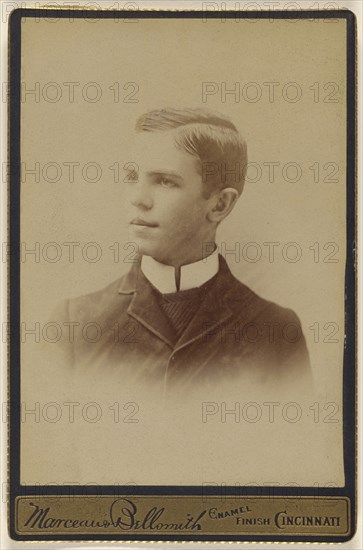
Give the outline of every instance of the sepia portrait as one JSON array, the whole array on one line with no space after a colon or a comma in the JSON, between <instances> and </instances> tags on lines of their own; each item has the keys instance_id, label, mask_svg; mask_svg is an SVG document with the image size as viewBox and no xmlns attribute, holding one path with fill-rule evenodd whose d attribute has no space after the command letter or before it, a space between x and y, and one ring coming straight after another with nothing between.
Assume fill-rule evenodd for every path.
<instances>
[{"instance_id":1,"label":"sepia portrait","mask_svg":"<svg viewBox=\"0 0 363 550\"><path fill-rule=\"evenodd\" d=\"M65 364L84 369L87 375L93 364L106 375L108 370L116 368L118 377L136 380L136 384L157 386L164 391L183 391L201 384L204 391L220 382L245 380L264 385L290 382L297 384L311 375L308 353L299 320L293 312L261 298L233 276L216 243L216 229L232 210L242 192L247 166L247 146L232 122L221 114L200 109L176 109L164 108L141 115L136 124L137 140L128 172L124 180L127 225L130 239L138 253L131 269L121 278L99 291L64 303L63 311L53 317L61 322L51 340L58 341L59 326L74 327L74 337L65 336ZM89 334L85 339L81 329L91 322ZM119 338L119 334L126 334L128 329L130 333L126 338Z\"/></svg>"},{"instance_id":2,"label":"sepia portrait","mask_svg":"<svg viewBox=\"0 0 363 550\"><path fill-rule=\"evenodd\" d=\"M325 497L346 486L348 471L343 418L352 413L344 409L347 376L354 371L353 317L347 318L347 278L353 275L347 224L352 215L351 158L347 156L347 25L354 25L348 15L269 17L211 13L153 12L76 11L67 10L18 11L17 28L21 36L19 84L20 124L19 307L20 485L65 488L106 487L137 496L145 487L174 488L176 493L195 488L219 495L224 486L247 495L250 486L264 496L269 486L307 496L315 486ZM329 520L322 536L344 536L343 520ZM194 529L203 516L193 513L182 529ZM238 515L252 512L241 503ZM42 522L30 515L36 529ZM346 341L353 355L347 358ZM243 530L241 518L234 527ZM301 532L310 535L308 524Z\"/></svg>"}]
</instances>

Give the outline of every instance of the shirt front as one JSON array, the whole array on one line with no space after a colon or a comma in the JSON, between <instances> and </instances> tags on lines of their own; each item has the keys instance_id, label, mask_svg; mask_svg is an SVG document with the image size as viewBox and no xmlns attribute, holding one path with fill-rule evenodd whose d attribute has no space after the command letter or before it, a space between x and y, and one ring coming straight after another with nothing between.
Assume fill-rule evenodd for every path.
<instances>
[{"instance_id":1,"label":"shirt front","mask_svg":"<svg viewBox=\"0 0 363 550\"><path fill-rule=\"evenodd\" d=\"M193 263L181 266L179 290L176 285L175 268L161 263L149 256L143 256L141 263L141 271L145 277L153 287L160 307L169 320L174 332L174 343L180 338L196 313L204 296L209 284L218 272L219 268L219 262L217 246L213 253L203 259Z\"/></svg>"}]
</instances>

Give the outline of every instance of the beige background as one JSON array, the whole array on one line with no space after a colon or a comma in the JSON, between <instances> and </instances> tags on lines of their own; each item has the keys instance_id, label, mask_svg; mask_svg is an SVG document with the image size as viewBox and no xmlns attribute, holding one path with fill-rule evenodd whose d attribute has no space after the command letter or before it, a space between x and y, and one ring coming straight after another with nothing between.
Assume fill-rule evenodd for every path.
<instances>
[{"instance_id":1,"label":"beige background","mask_svg":"<svg viewBox=\"0 0 363 550\"><path fill-rule=\"evenodd\" d=\"M114 402L138 401L140 405L139 424L114 424L106 413L100 423L34 422L29 419L22 426L21 474L23 483L77 482L157 484L248 483L343 484L341 405L341 388L344 333L345 192L345 21L299 21L141 20L134 22L63 20L54 23L28 20L22 26L22 79L30 90L39 81L40 95L48 82L57 82L64 94L55 104L29 95L22 105L21 155L27 169L54 161L64 168L61 179L55 184L28 175L21 191L21 240L31 247L57 241L64 255L56 264L28 257L21 267L22 291L21 298L22 318L30 327L36 322L44 323L53 307L59 300L97 290L122 275L130 266L122 261L128 252L122 249L128 239L123 219L122 183L115 183L109 166L134 160L128 146L135 119L146 110L168 106L208 107L228 115L248 142L250 163L279 162L274 183L270 183L266 166L258 183L248 182L234 212L219 230L218 241L232 248L238 243L256 242L261 245L265 255L255 263L226 256L233 273L263 297L295 310L301 319L312 362L315 385L315 395L301 396L297 388L280 403L299 401L304 415L300 422L221 423L215 419L209 423L201 423L201 399L185 398L161 411L141 389L137 397L107 386L107 380L84 389L75 386L74 400L84 403L97 400L105 411ZM52 366L43 364L39 346L27 341L22 348L22 399L29 406L70 397L52 394L57 381L50 374ZM202 101L202 82L225 82L228 89L239 81L241 89L248 81L257 83L263 91L261 100L254 103L228 95L223 103L220 92ZM77 248L74 263L70 263L64 242L99 242L103 252L100 262L86 262ZM74 183L70 183L64 162L99 163L103 175L98 183L85 182L77 168ZM269 263L265 241L282 243L298 242L303 256L297 264L285 261L278 245L275 262ZM338 404L337 422L313 421L310 406L317 402L321 411L327 402ZM271 401L272 395L257 396L237 387L235 395L223 395L226 404ZM280 167L289 162L300 163L303 175L298 183L285 182ZM102 90L101 100L93 104L82 99L81 88L89 82L97 82ZM283 99L280 91L289 81L300 84L302 98L294 104ZM339 165L338 184L321 181L329 173L322 167L330 161ZM322 262L330 250L322 250L329 241L339 245L338 263ZM323 343L329 331L322 327L330 322L339 324L338 343ZM137 104L121 101L132 89L122 90L126 82L138 83ZM322 101L332 89L322 88L331 81L338 85L337 104ZM69 103L65 82L79 82L73 103ZM265 82L277 82L275 102L270 102ZM109 85L120 82L120 101L116 103ZM120 261L115 263L110 245L120 242ZM321 254L317 264L309 247L320 242ZM315 184L311 167L316 161L320 166L320 181ZM320 102L314 102L313 83L320 85ZM315 342L311 325L320 325L319 342ZM221 397L206 395L203 401L219 401Z\"/></svg>"}]
</instances>

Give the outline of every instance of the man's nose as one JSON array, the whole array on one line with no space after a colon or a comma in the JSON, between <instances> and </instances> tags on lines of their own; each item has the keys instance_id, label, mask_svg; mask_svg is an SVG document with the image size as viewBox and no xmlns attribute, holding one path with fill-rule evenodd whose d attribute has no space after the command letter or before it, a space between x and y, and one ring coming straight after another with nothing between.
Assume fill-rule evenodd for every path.
<instances>
[{"instance_id":1,"label":"man's nose","mask_svg":"<svg viewBox=\"0 0 363 550\"><path fill-rule=\"evenodd\" d=\"M150 209L153 205L153 201L151 193L150 187L146 182L139 178L139 180L133 183L131 187L131 202L133 206L143 209Z\"/></svg>"}]
</instances>

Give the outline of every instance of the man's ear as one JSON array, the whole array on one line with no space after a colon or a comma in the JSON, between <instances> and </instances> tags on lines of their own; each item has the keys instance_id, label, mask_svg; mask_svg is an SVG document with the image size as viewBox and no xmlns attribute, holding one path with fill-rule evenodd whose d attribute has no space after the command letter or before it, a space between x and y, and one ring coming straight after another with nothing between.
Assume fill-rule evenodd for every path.
<instances>
[{"instance_id":1,"label":"man's ear","mask_svg":"<svg viewBox=\"0 0 363 550\"><path fill-rule=\"evenodd\" d=\"M229 187L223 189L214 195L213 198L214 199L212 204L211 209L207 214L208 220L214 223L218 223L222 221L232 210L236 202L239 197L238 191L234 188Z\"/></svg>"}]
</instances>

